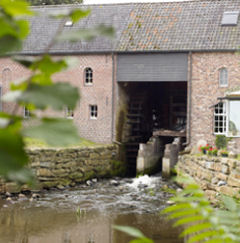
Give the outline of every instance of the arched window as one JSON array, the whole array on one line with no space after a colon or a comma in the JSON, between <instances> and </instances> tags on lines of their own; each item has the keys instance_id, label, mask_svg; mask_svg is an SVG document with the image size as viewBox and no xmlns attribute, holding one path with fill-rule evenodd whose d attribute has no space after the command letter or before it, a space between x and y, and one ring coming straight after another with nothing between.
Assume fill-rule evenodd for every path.
<instances>
[{"instance_id":1,"label":"arched window","mask_svg":"<svg viewBox=\"0 0 240 243\"><path fill-rule=\"evenodd\" d=\"M9 68L5 68L2 73L2 78L3 82L11 81L12 80L11 71Z\"/></svg>"},{"instance_id":2,"label":"arched window","mask_svg":"<svg viewBox=\"0 0 240 243\"><path fill-rule=\"evenodd\" d=\"M92 85L93 81L93 71L90 67L86 67L88 68L85 68L84 72L85 84L88 85Z\"/></svg>"},{"instance_id":3,"label":"arched window","mask_svg":"<svg viewBox=\"0 0 240 243\"><path fill-rule=\"evenodd\" d=\"M222 87L227 87L228 85L228 70L226 68L223 68L219 69L219 86Z\"/></svg>"}]
</instances>

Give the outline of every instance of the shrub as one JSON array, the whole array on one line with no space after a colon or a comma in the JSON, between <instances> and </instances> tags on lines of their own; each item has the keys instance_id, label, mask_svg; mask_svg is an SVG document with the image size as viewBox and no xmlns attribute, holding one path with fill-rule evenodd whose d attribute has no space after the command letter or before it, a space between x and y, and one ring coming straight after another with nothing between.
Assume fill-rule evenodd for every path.
<instances>
[{"instance_id":1,"label":"shrub","mask_svg":"<svg viewBox=\"0 0 240 243\"><path fill-rule=\"evenodd\" d=\"M222 149L227 147L227 139L225 135L217 135L216 137L215 144L218 149Z\"/></svg>"}]
</instances>

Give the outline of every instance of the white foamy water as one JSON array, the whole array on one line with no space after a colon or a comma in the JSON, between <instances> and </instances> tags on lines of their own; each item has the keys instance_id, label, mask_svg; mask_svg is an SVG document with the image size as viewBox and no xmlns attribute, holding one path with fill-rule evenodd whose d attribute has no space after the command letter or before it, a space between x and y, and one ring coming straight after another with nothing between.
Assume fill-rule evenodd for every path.
<instances>
[{"instance_id":1,"label":"white foamy water","mask_svg":"<svg viewBox=\"0 0 240 243\"><path fill-rule=\"evenodd\" d=\"M143 175L145 176L141 176L137 178L134 178L132 183L127 185L129 186L137 189L138 188L143 186L151 188L155 187L156 181L160 179L157 177L150 177L147 175Z\"/></svg>"}]
</instances>

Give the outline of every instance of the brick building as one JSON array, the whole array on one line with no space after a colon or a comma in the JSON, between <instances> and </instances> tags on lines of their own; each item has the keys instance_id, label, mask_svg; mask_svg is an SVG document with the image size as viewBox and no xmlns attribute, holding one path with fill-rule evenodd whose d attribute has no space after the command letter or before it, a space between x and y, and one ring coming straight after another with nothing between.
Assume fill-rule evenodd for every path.
<instances>
[{"instance_id":1,"label":"brick building","mask_svg":"<svg viewBox=\"0 0 240 243\"><path fill-rule=\"evenodd\" d=\"M79 130L80 135L93 141L108 143L115 141L127 143L132 142L146 142L156 129L166 129L179 132L186 131L186 143L193 146L202 138L213 145L216 134L222 134L234 138L236 151L240 152L240 57L238 50L240 43L240 25L239 20L240 2L236 0L204 0L198 1L152 3L96 5L86 6L92 9L91 15L77 24L64 26L64 31L78 28L93 27L100 23L108 25L113 25L116 31L116 36L114 40L110 40L104 37L99 37L91 43L81 42L56 44L49 51L54 56L74 55L80 60L79 65L73 69L57 75L56 79L72 83L81 90L81 99L74 113L66 112L73 119ZM78 5L66 6L47 6L33 8L41 14L31 19L31 33L24 45L22 55L38 55L42 53L56 32L61 20L49 18L48 14L54 11L77 7ZM0 59L1 87L2 94L7 91L9 81L29 74L24 69L7 58ZM2 104L2 110L8 110L12 108ZM171 141L172 137L167 137L165 142Z\"/></svg>"}]
</instances>

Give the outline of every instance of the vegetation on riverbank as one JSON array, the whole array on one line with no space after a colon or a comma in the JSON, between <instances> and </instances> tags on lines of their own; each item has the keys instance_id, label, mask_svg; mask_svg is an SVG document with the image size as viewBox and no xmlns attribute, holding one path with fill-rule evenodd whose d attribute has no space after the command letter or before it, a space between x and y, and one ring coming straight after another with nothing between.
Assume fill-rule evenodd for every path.
<instances>
[{"instance_id":1,"label":"vegetation on riverbank","mask_svg":"<svg viewBox=\"0 0 240 243\"><path fill-rule=\"evenodd\" d=\"M42 140L33 138L25 137L24 140L27 149L28 148L56 148L56 147L48 145L47 143ZM66 148L77 147L94 147L102 145L97 143L96 143L86 139L82 138L80 138L79 143L74 144L66 146L65 146Z\"/></svg>"}]
</instances>

